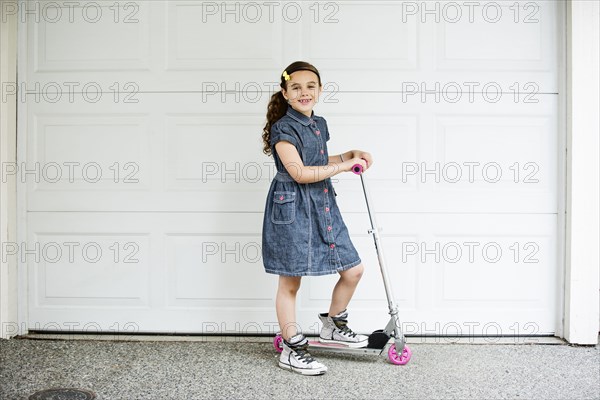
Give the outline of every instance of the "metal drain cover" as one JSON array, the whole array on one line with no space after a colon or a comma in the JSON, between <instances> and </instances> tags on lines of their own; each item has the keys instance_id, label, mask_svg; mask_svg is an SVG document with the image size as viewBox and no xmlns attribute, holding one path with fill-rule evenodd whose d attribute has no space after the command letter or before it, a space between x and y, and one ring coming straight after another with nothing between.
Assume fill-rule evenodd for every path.
<instances>
[{"instance_id":1,"label":"metal drain cover","mask_svg":"<svg viewBox=\"0 0 600 400\"><path fill-rule=\"evenodd\" d=\"M48 389L41 391L35 393L29 397L29 400L91 400L96 399L96 395L92 392L86 390L69 388L60 388L56 389Z\"/></svg>"}]
</instances>

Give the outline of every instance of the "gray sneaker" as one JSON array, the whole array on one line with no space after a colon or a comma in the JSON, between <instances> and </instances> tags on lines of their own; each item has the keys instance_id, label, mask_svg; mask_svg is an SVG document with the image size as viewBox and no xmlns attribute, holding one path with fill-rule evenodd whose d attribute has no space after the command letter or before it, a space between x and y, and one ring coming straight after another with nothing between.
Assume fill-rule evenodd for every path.
<instances>
[{"instance_id":1,"label":"gray sneaker","mask_svg":"<svg viewBox=\"0 0 600 400\"><path fill-rule=\"evenodd\" d=\"M319 340L322 343L331 343L342 344L354 348L364 347L368 345L368 336L357 334L350 329L347 325L347 320L348 314L346 310L344 310L331 318L328 313L323 313L319 314L319 318L322 322L323 326L320 333Z\"/></svg>"},{"instance_id":2,"label":"gray sneaker","mask_svg":"<svg viewBox=\"0 0 600 400\"><path fill-rule=\"evenodd\" d=\"M282 343L283 349L280 355L279 364L280 367L303 375L322 375L327 371L327 367L310 355L308 351L308 339L301 334L298 334L290 338L290 343L283 339Z\"/></svg>"}]
</instances>

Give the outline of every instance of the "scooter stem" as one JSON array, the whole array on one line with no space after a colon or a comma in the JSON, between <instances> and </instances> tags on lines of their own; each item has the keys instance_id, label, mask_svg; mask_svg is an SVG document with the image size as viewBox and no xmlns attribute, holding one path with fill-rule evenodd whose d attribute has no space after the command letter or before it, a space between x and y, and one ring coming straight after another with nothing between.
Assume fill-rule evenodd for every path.
<instances>
[{"instance_id":1,"label":"scooter stem","mask_svg":"<svg viewBox=\"0 0 600 400\"><path fill-rule=\"evenodd\" d=\"M390 313L392 316L397 315L397 309L388 275L382 247L380 241L379 231L374 214L371 210L370 206L371 202L369 191L368 191L366 182L362 173L360 173L360 177L366 203L371 226L370 232L373 236L381 272L385 289Z\"/></svg>"}]
</instances>

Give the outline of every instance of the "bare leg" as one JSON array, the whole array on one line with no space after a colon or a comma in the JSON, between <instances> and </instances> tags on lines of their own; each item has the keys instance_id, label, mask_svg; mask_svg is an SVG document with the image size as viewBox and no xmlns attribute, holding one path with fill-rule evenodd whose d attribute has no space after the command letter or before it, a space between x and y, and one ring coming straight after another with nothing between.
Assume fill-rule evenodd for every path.
<instances>
[{"instance_id":1,"label":"bare leg","mask_svg":"<svg viewBox=\"0 0 600 400\"><path fill-rule=\"evenodd\" d=\"M332 299L328 315L333 316L346 309L362 276L364 269L363 263L339 273L340 277L333 290Z\"/></svg>"},{"instance_id":2,"label":"bare leg","mask_svg":"<svg viewBox=\"0 0 600 400\"><path fill-rule=\"evenodd\" d=\"M296 321L296 295L300 287L301 277L280 276L276 298L276 308L277 316L282 336L284 339L289 341L290 338L297 334Z\"/></svg>"}]
</instances>

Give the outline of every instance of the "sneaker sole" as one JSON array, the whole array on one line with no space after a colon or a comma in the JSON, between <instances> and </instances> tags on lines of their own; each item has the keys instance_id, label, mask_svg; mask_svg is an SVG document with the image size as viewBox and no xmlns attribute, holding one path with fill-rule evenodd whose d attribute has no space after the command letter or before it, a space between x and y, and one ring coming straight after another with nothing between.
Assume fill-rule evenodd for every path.
<instances>
[{"instance_id":1,"label":"sneaker sole","mask_svg":"<svg viewBox=\"0 0 600 400\"><path fill-rule=\"evenodd\" d=\"M338 344L343 345L347 347L354 348L359 348L366 347L368 344L368 339L364 341L360 342L347 342L330 339L326 339L319 337L319 342L325 344Z\"/></svg>"},{"instance_id":2,"label":"sneaker sole","mask_svg":"<svg viewBox=\"0 0 600 400\"><path fill-rule=\"evenodd\" d=\"M297 368L287 364L283 363L280 360L279 364L279 368L280 366L281 368L289 371L298 373L302 375L314 376L318 375L322 375L328 370L326 369L309 369Z\"/></svg>"}]
</instances>

